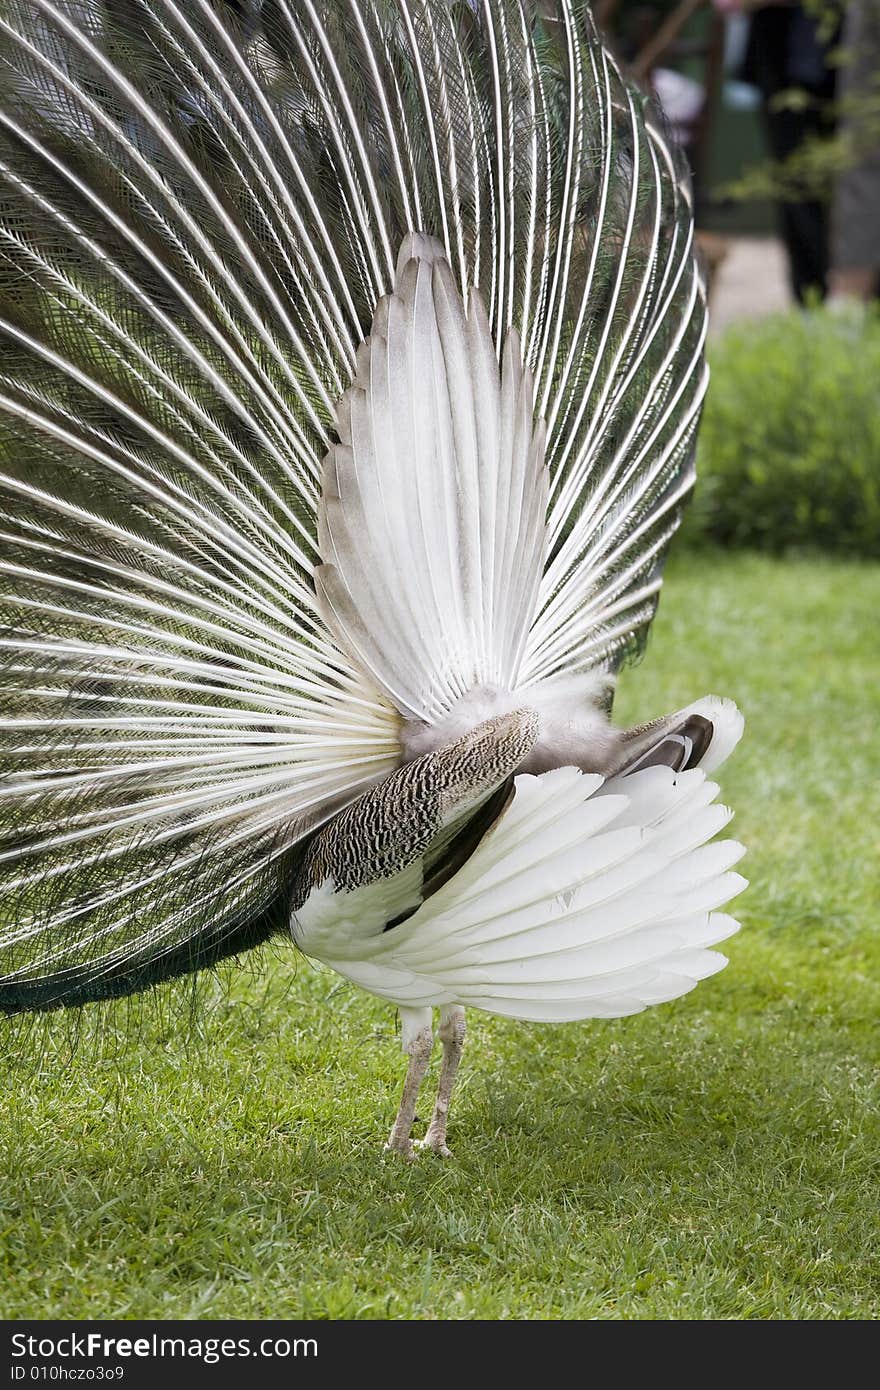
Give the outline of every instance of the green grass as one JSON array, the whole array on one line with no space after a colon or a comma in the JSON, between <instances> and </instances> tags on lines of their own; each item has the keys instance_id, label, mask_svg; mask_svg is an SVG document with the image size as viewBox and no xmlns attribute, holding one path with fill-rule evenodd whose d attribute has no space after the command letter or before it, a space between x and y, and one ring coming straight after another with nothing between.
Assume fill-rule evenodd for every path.
<instances>
[{"instance_id":1,"label":"green grass","mask_svg":"<svg viewBox=\"0 0 880 1390\"><path fill-rule=\"evenodd\" d=\"M733 695L747 714L747 738L721 778L749 851L744 867L752 886L738 902L744 930L728 944L731 966L683 1000L621 1022L538 1029L474 1014L449 1136L457 1159L404 1165L380 1157L403 1072L392 1011L326 973L282 957L243 979L206 1019L202 1046L185 1050L182 1036L156 1020L133 1047L75 1059L50 1044L40 1073L3 1064L0 1311L5 1317L870 1318L880 1312L877 1228L880 758L879 569L826 560L787 562L707 553L673 565L646 660L622 684L617 713L628 720L673 708L708 690Z\"/></svg>"}]
</instances>

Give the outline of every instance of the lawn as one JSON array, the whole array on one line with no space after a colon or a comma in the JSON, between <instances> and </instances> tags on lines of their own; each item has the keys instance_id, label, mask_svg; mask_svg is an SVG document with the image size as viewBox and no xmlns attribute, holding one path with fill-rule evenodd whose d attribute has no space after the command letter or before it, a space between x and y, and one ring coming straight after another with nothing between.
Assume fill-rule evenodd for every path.
<instances>
[{"instance_id":1,"label":"lawn","mask_svg":"<svg viewBox=\"0 0 880 1390\"><path fill-rule=\"evenodd\" d=\"M409 1167L380 1155L404 1073L392 1010L290 955L245 975L203 1020L199 1044L186 1047L183 1026L154 1018L128 1047L109 1035L102 1050L70 1056L55 1021L40 1070L3 1063L0 1315L14 1317L607 1318L871 1318L880 1314L877 1226L880 973L880 568L830 561L787 561L711 554L678 556L672 568L647 656L622 682L617 714L628 721L665 711L709 691L736 697L747 717L746 738L721 780L749 854L742 866L752 885L737 904L744 930L727 945L731 966L681 1001L622 1021L544 1029L473 1015L450 1131L454 1162L423 1158Z\"/></svg>"}]
</instances>

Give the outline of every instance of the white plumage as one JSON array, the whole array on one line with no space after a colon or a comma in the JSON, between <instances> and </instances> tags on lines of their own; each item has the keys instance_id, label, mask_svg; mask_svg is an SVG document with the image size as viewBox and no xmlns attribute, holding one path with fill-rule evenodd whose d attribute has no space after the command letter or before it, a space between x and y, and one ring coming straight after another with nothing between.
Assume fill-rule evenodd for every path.
<instances>
[{"instance_id":1,"label":"white plumage","mask_svg":"<svg viewBox=\"0 0 880 1390\"><path fill-rule=\"evenodd\" d=\"M457 7L440 0L253 0L245 21L223 0L134 0L120 11L97 0L11 0L0 17L0 484L5 507L0 582L4 776L0 789L0 1007L10 1012L82 1005L198 971L280 934L401 1010L410 1070L389 1147L409 1155L416 1096L431 1051L431 1009L440 1008L441 1080L426 1145L442 1154L467 1007L543 1022L622 1016L682 994L725 962L712 948L737 928L720 908L741 889L736 842L715 840L729 817L708 777L736 746L743 722L731 702L710 697L633 730L610 723L616 670L640 648L658 600L663 558L693 479L694 440L705 384L705 314L686 179L653 111L600 45L584 0L493 0Z\"/></svg>"},{"instance_id":2,"label":"white plumage","mask_svg":"<svg viewBox=\"0 0 880 1390\"><path fill-rule=\"evenodd\" d=\"M485 684L514 687L536 603L544 558L548 479L544 461L544 426L535 422L531 374L523 371L517 335L511 332L502 355L501 375L484 305L476 293L470 293L467 316L440 242L415 235L401 247L394 292L378 304L368 340L359 348L357 374L336 411L339 442L325 460L318 540L324 562L317 571L318 594L327 625L405 718L436 724L457 700Z\"/></svg>"},{"instance_id":3,"label":"white plumage","mask_svg":"<svg viewBox=\"0 0 880 1390\"><path fill-rule=\"evenodd\" d=\"M660 766L605 783L601 778L566 766L540 776L518 775L513 801L458 874L392 932L384 925L418 889L408 869L399 878L340 893L327 881L315 888L293 918L293 937L303 949L364 988L407 1009L456 1004L540 1022L618 1017L679 996L724 966L726 958L708 949L738 930L735 920L715 910L744 888L745 880L730 871L745 850L735 840L706 844L729 822L731 811L714 801L718 788L698 769L678 774Z\"/></svg>"}]
</instances>

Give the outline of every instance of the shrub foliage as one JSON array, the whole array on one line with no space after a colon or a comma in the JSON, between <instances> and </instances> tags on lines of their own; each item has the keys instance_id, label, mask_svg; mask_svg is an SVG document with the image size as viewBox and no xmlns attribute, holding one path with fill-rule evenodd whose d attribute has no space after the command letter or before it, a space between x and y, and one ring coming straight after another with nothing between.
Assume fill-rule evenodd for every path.
<instances>
[{"instance_id":1,"label":"shrub foliage","mask_svg":"<svg viewBox=\"0 0 880 1390\"><path fill-rule=\"evenodd\" d=\"M698 454L698 481L685 531L693 541L702 538L777 552L790 548L817 548L852 555L880 558L880 315L835 314L816 309L777 316L730 329L710 352L712 378L702 422Z\"/></svg>"}]
</instances>

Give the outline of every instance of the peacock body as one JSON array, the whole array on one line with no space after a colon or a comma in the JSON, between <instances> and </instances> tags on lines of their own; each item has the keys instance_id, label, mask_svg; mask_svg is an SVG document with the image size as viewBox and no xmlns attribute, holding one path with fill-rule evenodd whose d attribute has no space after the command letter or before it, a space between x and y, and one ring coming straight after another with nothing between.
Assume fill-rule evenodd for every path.
<instances>
[{"instance_id":1,"label":"peacock body","mask_svg":"<svg viewBox=\"0 0 880 1390\"><path fill-rule=\"evenodd\" d=\"M695 259L687 181L653 111L614 67L581 0L270 0L241 7L212 0L11 0L0 16L0 434L3 782L0 791L0 1004L8 1013L87 1004L201 970L279 934L401 1010L409 1073L390 1146L406 1154L437 1007L444 1053L437 1107L425 1143L446 1153L446 1118L468 1006L543 1022L623 1015L678 996L725 963L712 948L738 925L719 909L741 888L736 842L713 839L730 818L708 776L736 746L743 724L732 702L711 697L631 731L610 723L615 671L639 650L658 601L663 558L692 484L694 441L704 388L705 300Z\"/></svg>"}]
</instances>

